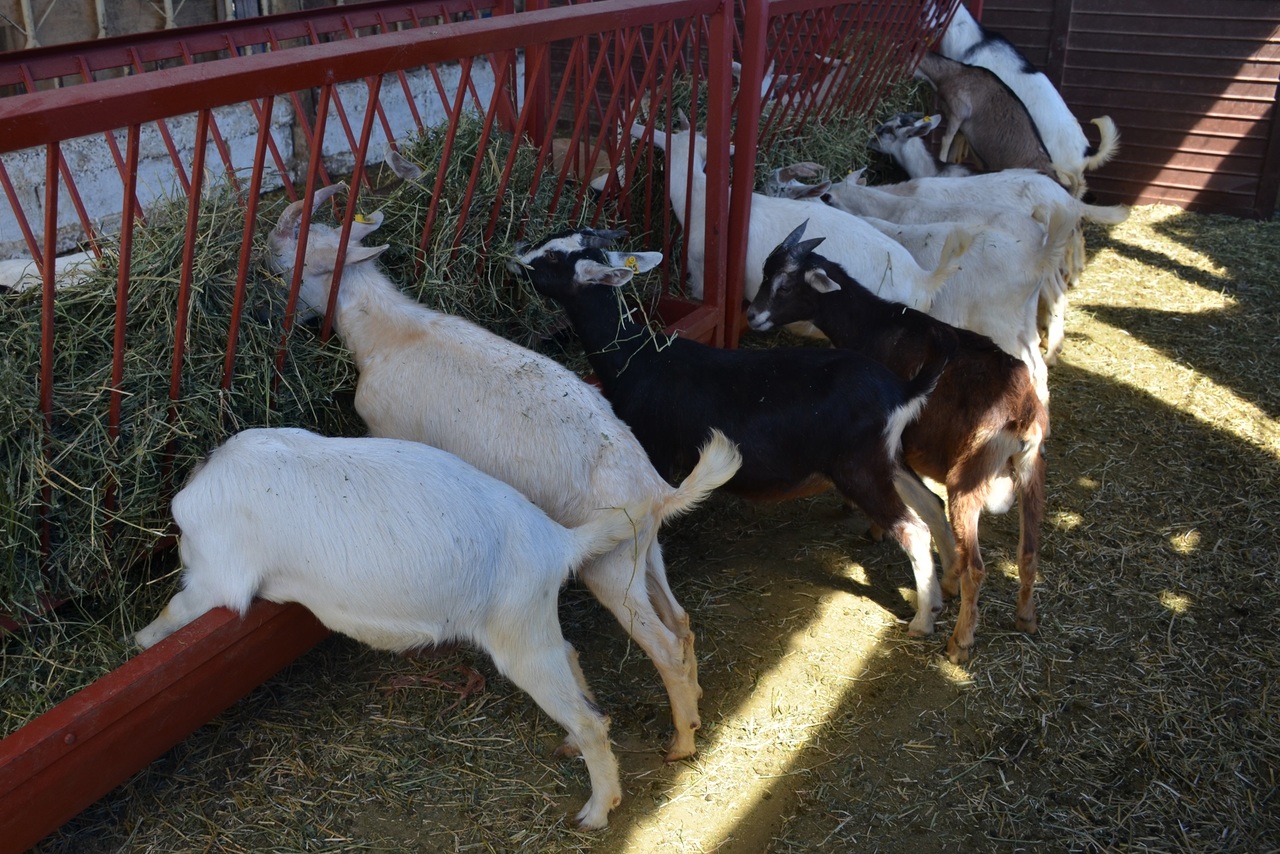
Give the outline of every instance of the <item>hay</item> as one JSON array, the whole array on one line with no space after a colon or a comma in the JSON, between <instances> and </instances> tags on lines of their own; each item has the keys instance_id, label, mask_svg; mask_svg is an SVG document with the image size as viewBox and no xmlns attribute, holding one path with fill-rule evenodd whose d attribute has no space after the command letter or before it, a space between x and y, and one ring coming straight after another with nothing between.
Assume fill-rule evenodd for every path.
<instances>
[{"instance_id":1,"label":"hay","mask_svg":"<svg viewBox=\"0 0 1280 854\"><path fill-rule=\"evenodd\" d=\"M39 408L40 294L34 291L0 300L0 328L6 354L0 389L8 405L0 431L6 530L0 557L0 610L21 614L41 593L53 596L120 595L128 584L120 570L153 548L168 531L167 494L199 457L231 432L252 425L312 425L336 431L353 426L335 403L334 393L354 382L349 362L338 347L316 347L308 332L291 338L282 374L274 375L275 354L283 338L278 320L258 321L248 312L240 330L238 357L230 390L220 387L244 212L231 192L215 188L201 203L179 406L170 417L169 375L173 354L185 206L173 203L155 208L147 225L137 228L129 297L120 434L114 441L108 433L117 258L110 255L89 282L60 290L55 299L53 414L47 456L40 452L45 433ZM53 535L46 573L41 573L40 512L44 487L52 490L46 517ZM249 306L268 307L277 300L259 276L249 282ZM106 507L106 494L115 485L115 509Z\"/></svg>"}]
</instances>

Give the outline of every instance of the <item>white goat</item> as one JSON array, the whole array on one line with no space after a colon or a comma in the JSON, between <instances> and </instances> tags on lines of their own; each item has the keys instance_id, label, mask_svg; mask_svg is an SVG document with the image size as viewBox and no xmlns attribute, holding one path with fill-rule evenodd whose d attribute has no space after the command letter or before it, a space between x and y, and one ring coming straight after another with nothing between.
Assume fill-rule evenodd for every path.
<instances>
[{"instance_id":1,"label":"white goat","mask_svg":"<svg viewBox=\"0 0 1280 854\"><path fill-rule=\"evenodd\" d=\"M998 213L1012 214L1011 223L1020 216L1033 224L1036 208L1049 210L1062 205L1076 224L1059 273L1049 277L1040 302L1039 324L1045 331L1045 362L1051 366L1055 363L1063 345L1067 289L1073 285L1083 270L1085 260L1082 221L1116 224L1128 218L1128 209L1123 206L1095 206L1075 199L1059 184L1046 176L1030 170L1011 170L953 178L922 178L896 184L872 187L861 184L861 169L831 186L825 198L833 205L853 214L873 217L905 224L922 224L954 220L964 222Z\"/></svg>"},{"instance_id":2,"label":"white goat","mask_svg":"<svg viewBox=\"0 0 1280 854\"><path fill-rule=\"evenodd\" d=\"M29 258L0 260L0 293L7 291L17 293L42 286L43 280L35 260ZM90 252L79 252L55 258L54 269L55 288L73 287L86 281L97 270L97 258Z\"/></svg>"},{"instance_id":3,"label":"white goat","mask_svg":"<svg viewBox=\"0 0 1280 854\"><path fill-rule=\"evenodd\" d=\"M899 113L877 126L868 142L868 147L872 150L893 158L911 178L930 177L961 177L974 174L973 170L962 164L955 163L949 164L943 163L930 152L923 140L941 121L942 117L938 114L927 116L921 113Z\"/></svg>"},{"instance_id":4,"label":"white goat","mask_svg":"<svg viewBox=\"0 0 1280 854\"><path fill-rule=\"evenodd\" d=\"M575 529L562 528L510 486L471 467L453 455L419 443L390 439L326 438L299 428L246 429L215 450L172 501L173 514L181 530L182 587L156 619L136 634L139 645L148 648L212 608L225 607L244 615L255 595L273 602L301 602L326 626L378 649L401 652L454 640L472 641L491 656L499 671L527 693L568 733L568 742L581 751L591 778L592 795L576 819L588 829L607 826L609 810L622 800L617 763L608 743L607 719L597 710L572 648L563 637L557 615L558 589L581 562L633 537L632 519L647 516L646 504L600 512Z\"/></svg>"},{"instance_id":5,"label":"white goat","mask_svg":"<svg viewBox=\"0 0 1280 854\"><path fill-rule=\"evenodd\" d=\"M1096 148L1090 145L1079 123L1052 82L1032 65L1016 47L1002 36L985 29L960 3L937 48L942 55L959 62L988 69L1003 81L1023 103L1035 124L1051 160L1060 168L1080 178L1077 196L1084 191L1083 172L1095 170L1107 162L1118 150L1119 136L1113 121L1105 116L1091 120L1099 128L1100 142Z\"/></svg>"},{"instance_id":6,"label":"white goat","mask_svg":"<svg viewBox=\"0 0 1280 854\"><path fill-rule=\"evenodd\" d=\"M834 208L788 198L780 198L754 193L752 197L743 284L745 299L751 300L761 285L764 261L778 244L799 224L808 220L808 234L827 238L831 258L878 296L926 311L937 291L955 270L973 235L958 234L944 247L939 264L931 270L922 269L904 248L858 219ZM694 297L702 297L705 256L706 164L706 138L687 129L671 134L669 143L661 132L652 134L654 145L665 150L669 199L687 240L690 290ZM649 136L650 131L640 125L632 125L632 133L638 140Z\"/></svg>"},{"instance_id":7,"label":"white goat","mask_svg":"<svg viewBox=\"0 0 1280 854\"><path fill-rule=\"evenodd\" d=\"M1048 406L1048 370L1038 344L1037 313L1041 294L1061 268L1063 256L1071 242L1077 221L1063 205L1035 209L1030 223L1019 215L995 212L980 223L979 235L965 255L960 269L938 293L927 313L940 321L987 336L1004 351L1022 360L1028 367L1041 404ZM947 237L956 230L972 230L979 223L973 219L909 225L868 217L864 221L902 244L923 267L936 262Z\"/></svg>"},{"instance_id":8,"label":"white goat","mask_svg":"<svg viewBox=\"0 0 1280 854\"><path fill-rule=\"evenodd\" d=\"M653 505L649 515L636 519L637 536L588 563L581 571L582 579L653 661L671 698L675 734L666 758L673 760L694 754L700 692L690 619L669 589L657 533L663 520L691 508L732 476L741 462L734 446L718 433L711 437L695 470L675 489L655 472L643 448L596 389L553 360L519 346L464 319L433 311L402 294L373 262L387 247L363 247L358 241L382 223L380 211L351 227L333 325L353 355L360 374L354 404L373 435L415 440L443 448L521 491L557 522L570 527L582 524L600 506L631 506L643 497ZM321 224L311 223L299 297L303 310L318 314L326 307L340 244L340 232ZM292 271L303 207L300 201L286 208L269 240L277 269ZM316 191L316 205L343 188L339 185Z\"/></svg>"}]
</instances>

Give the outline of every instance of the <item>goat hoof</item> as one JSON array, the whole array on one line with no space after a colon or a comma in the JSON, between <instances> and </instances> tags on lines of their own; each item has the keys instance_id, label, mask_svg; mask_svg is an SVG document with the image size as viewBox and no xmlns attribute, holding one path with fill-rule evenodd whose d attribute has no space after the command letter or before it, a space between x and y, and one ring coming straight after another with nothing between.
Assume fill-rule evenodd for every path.
<instances>
[{"instance_id":1,"label":"goat hoof","mask_svg":"<svg viewBox=\"0 0 1280 854\"><path fill-rule=\"evenodd\" d=\"M1022 632L1033 635L1037 633L1038 629L1038 621L1033 617L1028 619L1024 618L1018 618L1015 624L1017 629Z\"/></svg>"},{"instance_id":2,"label":"goat hoof","mask_svg":"<svg viewBox=\"0 0 1280 854\"><path fill-rule=\"evenodd\" d=\"M960 665L967 662L970 658L972 644L965 646L960 645L953 638L948 642L947 652L948 658L952 664Z\"/></svg>"},{"instance_id":3,"label":"goat hoof","mask_svg":"<svg viewBox=\"0 0 1280 854\"><path fill-rule=\"evenodd\" d=\"M908 636L917 638L926 637L932 635L934 631L934 623L931 614L928 620L913 619L909 625L908 630Z\"/></svg>"},{"instance_id":4,"label":"goat hoof","mask_svg":"<svg viewBox=\"0 0 1280 854\"><path fill-rule=\"evenodd\" d=\"M581 755L581 751L579 747L567 738L552 752L555 757L575 758Z\"/></svg>"},{"instance_id":5,"label":"goat hoof","mask_svg":"<svg viewBox=\"0 0 1280 854\"><path fill-rule=\"evenodd\" d=\"M664 756L665 763L671 763L688 758L696 754L696 747L692 743L692 734L690 734L687 745L681 744L673 743Z\"/></svg>"},{"instance_id":6,"label":"goat hoof","mask_svg":"<svg viewBox=\"0 0 1280 854\"><path fill-rule=\"evenodd\" d=\"M608 826L608 812L621 802L621 796L612 798L612 804L608 807L592 803L596 800L593 796L577 815L575 819L579 827L585 830L601 830Z\"/></svg>"}]
</instances>

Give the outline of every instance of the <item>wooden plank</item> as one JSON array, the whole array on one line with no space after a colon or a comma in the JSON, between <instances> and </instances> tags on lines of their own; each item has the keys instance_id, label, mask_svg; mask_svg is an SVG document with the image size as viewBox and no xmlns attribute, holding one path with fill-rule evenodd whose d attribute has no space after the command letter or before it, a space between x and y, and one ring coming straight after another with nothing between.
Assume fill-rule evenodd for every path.
<instances>
[{"instance_id":1,"label":"wooden plank","mask_svg":"<svg viewBox=\"0 0 1280 854\"><path fill-rule=\"evenodd\" d=\"M24 851L125 780L324 638L328 632L307 610L297 605L280 605L257 601L243 620L227 609L215 609L0 741L0 849Z\"/></svg>"}]
</instances>

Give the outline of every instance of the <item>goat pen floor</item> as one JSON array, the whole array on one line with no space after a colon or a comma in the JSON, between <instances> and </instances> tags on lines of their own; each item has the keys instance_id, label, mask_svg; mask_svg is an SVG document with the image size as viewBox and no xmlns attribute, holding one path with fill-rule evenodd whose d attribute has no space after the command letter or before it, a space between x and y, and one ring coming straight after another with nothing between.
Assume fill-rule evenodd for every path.
<instances>
[{"instance_id":1,"label":"goat pen floor","mask_svg":"<svg viewBox=\"0 0 1280 854\"><path fill-rule=\"evenodd\" d=\"M1066 353L1051 375L1053 428L1038 600L1042 629L1032 638L1012 630L1017 514L983 518L983 546L988 568L975 658L959 668L940 655L955 614L949 605L933 639L906 638L912 582L905 558L893 545L868 541L864 523L828 495L788 504L750 505L722 495L668 528L664 538L672 584L694 620L704 696L698 757L666 767L660 757L670 718L656 672L600 607L575 584L563 596L561 618L611 724L626 796L606 831L589 835L567 825L588 794L582 763L552 756L563 734L479 654L462 649L434 658L395 658L333 637L42 843L39 852L174 851L890 851L1019 850L1259 851L1280 849L1280 711L1274 686L1280 671L1280 431L1280 223L1252 223L1143 206L1122 227L1089 232L1090 267L1071 298ZM485 677L488 686L465 695L469 667Z\"/></svg>"}]
</instances>

